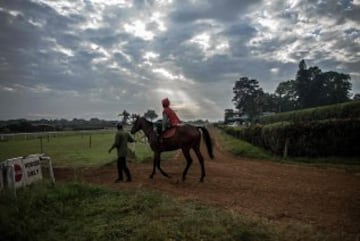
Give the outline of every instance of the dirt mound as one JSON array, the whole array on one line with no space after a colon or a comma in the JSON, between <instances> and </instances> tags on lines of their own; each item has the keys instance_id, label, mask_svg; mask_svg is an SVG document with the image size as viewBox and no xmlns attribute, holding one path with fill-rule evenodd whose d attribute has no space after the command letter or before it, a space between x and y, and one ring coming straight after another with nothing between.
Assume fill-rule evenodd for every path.
<instances>
[{"instance_id":1,"label":"dirt mound","mask_svg":"<svg viewBox=\"0 0 360 241\"><path fill-rule=\"evenodd\" d=\"M164 192L181 200L194 200L226 210L257 218L262 218L275 223L297 223L310 226L324 233L334 233L342 240L355 240L360 233L360 175L340 169L311 167L302 165L274 163L269 161L253 160L235 157L224 151L218 138L217 130L209 129L214 142L215 150L214 149L215 159L211 160L208 156L205 147L202 147L202 152L205 158L206 175L204 184L199 182L200 174L200 167L193 152L194 163L189 170L186 182L181 182L181 175L186 163L180 151L172 160L162 161L162 168L173 177L169 179L163 177L158 171L153 180L148 178L152 170L152 164L138 164L128 163L133 176L133 183L114 183L116 176L115 166L109 166L98 168L89 168L77 170L62 168L55 169L55 174L58 181L67 181L75 178L89 182L112 187L120 190L137 188L141 187L153 189Z\"/></svg>"}]
</instances>

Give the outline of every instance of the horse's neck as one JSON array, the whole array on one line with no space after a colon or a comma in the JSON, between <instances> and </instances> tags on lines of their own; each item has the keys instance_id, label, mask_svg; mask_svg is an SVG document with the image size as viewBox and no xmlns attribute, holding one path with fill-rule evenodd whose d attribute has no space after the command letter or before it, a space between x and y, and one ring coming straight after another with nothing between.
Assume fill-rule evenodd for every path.
<instances>
[{"instance_id":1,"label":"horse's neck","mask_svg":"<svg viewBox=\"0 0 360 241\"><path fill-rule=\"evenodd\" d=\"M153 125L152 124L148 124L143 126L143 130L149 141L150 142L156 141L156 134L153 129Z\"/></svg>"}]
</instances>

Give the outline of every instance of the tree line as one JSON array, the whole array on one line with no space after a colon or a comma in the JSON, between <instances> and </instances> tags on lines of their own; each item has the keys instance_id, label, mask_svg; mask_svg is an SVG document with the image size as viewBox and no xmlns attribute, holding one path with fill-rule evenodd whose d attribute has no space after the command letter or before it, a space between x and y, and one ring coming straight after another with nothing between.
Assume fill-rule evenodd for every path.
<instances>
[{"instance_id":1,"label":"tree line","mask_svg":"<svg viewBox=\"0 0 360 241\"><path fill-rule=\"evenodd\" d=\"M63 119L58 119L50 120L46 119L34 120L21 119L5 120L0 120L0 133L9 133L32 132L39 132L58 131L81 130L93 130L111 128L115 128L117 123L121 122L125 125L130 125L135 119L138 115L136 114L132 114L126 110L124 110L118 114L119 120L104 120L96 118L92 118L88 120L75 118L71 120ZM158 116L155 110L150 109L145 112L143 116L149 120L154 121ZM197 123L203 121L199 120L197 121L193 121Z\"/></svg>"},{"instance_id":2,"label":"tree line","mask_svg":"<svg viewBox=\"0 0 360 241\"><path fill-rule=\"evenodd\" d=\"M352 87L350 75L333 71L323 72L318 66L307 67L305 60L301 60L294 80L289 80L279 83L274 93L265 93L256 79L251 79L247 77L241 77L234 85L233 90L234 96L232 100L236 110L230 109L225 109L225 123L230 122L235 119L245 118L254 123L261 114L268 112L283 112L301 109L346 102L351 100L351 94L350 92ZM354 101L360 99L360 94L358 93L353 96Z\"/></svg>"},{"instance_id":3,"label":"tree line","mask_svg":"<svg viewBox=\"0 0 360 241\"><path fill-rule=\"evenodd\" d=\"M130 125L137 116L137 114L131 114L126 110L118 114L119 120L104 120L96 118L95 117L88 120L83 119L79 118L75 118L71 120L63 119L58 119L50 120L46 119L34 120L20 119L4 120L0 120L0 133L9 133L32 132L39 132L58 131L81 130L93 130L109 128L114 128L119 121L125 125ZM144 115L144 117L152 121L158 117L158 116L154 110L148 110Z\"/></svg>"},{"instance_id":4,"label":"tree line","mask_svg":"<svg viewBox=\"0 0 360 241\"><path fill-rule=\"evenodd\" d=\"M75 118L71 120L61 119L49 120L45 119L35 120L20 119L8 120L4 120L0 121L0 133L8 133L31 132L39 132L58 131L81 130L92 130L108 128L115 128L117 121L102 120L97 118L91 118L90 120L80 119Z\"/></svg>"}]
</instances>

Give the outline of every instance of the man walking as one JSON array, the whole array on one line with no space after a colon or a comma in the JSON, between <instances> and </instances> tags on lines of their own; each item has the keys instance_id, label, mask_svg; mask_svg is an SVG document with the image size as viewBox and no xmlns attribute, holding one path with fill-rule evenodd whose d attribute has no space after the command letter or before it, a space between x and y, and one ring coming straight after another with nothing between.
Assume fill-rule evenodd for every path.
<instances>
[{"instance_id":1,"label":"man walking","mask_svg":"<svg viewBox=\"0 0 360 241\"><path fill-rule=\"evenodd\" d=\"M118 155L117 163L118 177L115 181L115 182L119 182L123 181L123 172L125 172L127 178L126 181L129 182L132 180L131 175L126 163L127 152L128 152L127 142L134 142L134 140L130 135L130 134L124 131L121 123L118 123L117 126L118 131L116 132L114 143L108 151L110 153L115 147L117 150L117 157Z\"/></svg>"}]
</instances>

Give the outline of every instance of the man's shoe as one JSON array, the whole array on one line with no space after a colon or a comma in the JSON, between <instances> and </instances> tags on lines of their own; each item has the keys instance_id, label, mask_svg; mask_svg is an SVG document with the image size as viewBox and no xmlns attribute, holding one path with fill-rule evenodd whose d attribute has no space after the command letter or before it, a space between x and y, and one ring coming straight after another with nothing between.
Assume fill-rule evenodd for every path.
<instances>
[{"instance_id":1,"label":"man's shoe","mask_svg":"<svg viewBox=\"0 0 360 241\"><path fill-rule=\"evenodd\" d=\"M124 180L119 178L114 181L115 183L119 183L123 181Z\"/></svg>"}]
</instances>

